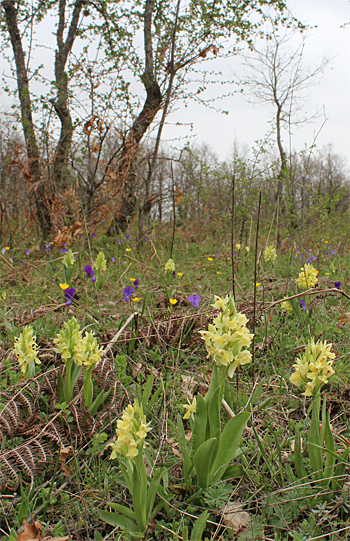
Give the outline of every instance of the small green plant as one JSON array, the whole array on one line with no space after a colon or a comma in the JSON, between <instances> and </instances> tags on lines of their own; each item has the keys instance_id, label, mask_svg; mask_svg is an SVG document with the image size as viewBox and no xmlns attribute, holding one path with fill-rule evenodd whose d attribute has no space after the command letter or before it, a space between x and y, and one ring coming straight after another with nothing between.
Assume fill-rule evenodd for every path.
<instances>
[{"instance_id":1,"label":"small green plant","mask_svg":"<svg viewBox=\"0 0 350 541\"><path fill-rule=\"evenodd\" d=\"M250 362L252 354L246 349L251 344L252 336L246 327L247 319L243 314L237 313L233 298L228 296L224 298L216 297L216 301L212 306L217 309L221 307L222 311L209 327L207 331L200 331L205 342L209 357L213 358L215 362L208 391L205 397L198 393L195 401L189 406L183 406L188 410L184 417L188 418L190 413L195 411L194 416L191 442L187 445L182 419L178 414L178 431L180 448L183 458L183 469L186 486L191 485L191 478L195 476L197 486L203 489L216 484L222 479L237 476L238 468L230 464L238 453L243 433L250 416L250 412L243 412L230 419L222 431L220 410L227 376L232 377L237 367Z\"/></svg>"},{"instance_id":2,"label":"small green plant","mask_svg":"<svg viewBox=\"0 0 350 541\"><path fill-rule=\"evenodd\" d=\"M123 505L111 502L108 505L117 512L99 511L100 518L113 526L119 526L122 530L124 536L128 535L133 540L147 538L146 530L154 512L154 503L161 481L166 469L162 468L156 469L151 479L147 476L143 453L144 442L147 432L151 430L142 409L141 405L136 400L133 407L130 403L122 414L122 419L117 421L117 441L111 445L112 449L111 459L117 458L127 487L131 495L133 503L133 510Z\"/></svg>"},{"instance_id":3,"label":"small green plant","mask_svg":"<svg viewBox=\"0 0 350 541\"><path fill-rule=\"evenodd\" d=\"M37 356L37 350L36 337L34 334L33 328L29 325L29 326L24 327L22 331L19 336L15 338L15 344L13 352L17 357L20 367L21 372L24 378L32 377L35 373L35 366L41 364Z\"/></svg>"},{"instance_id":4,"label":"small green plant","mask_svg":"<svg viewBox=\"0 0 350 541\"><path fill-rule=\"evenodd\" d=\"M83 337L77 320L73 317L69 321L64 323L64 329L59 332L53 342L58 346L56 351L60 353L65 363L66 368L64 381L60 371L57 375L57 390L61 404L70 403L74 396L74 388L84 365L84 373L83 394L85 406L93 416L100 406L107 400L111 393L112 389L106 392L101 391L93 402L93 383L91 377L92 370L101 359L103 351L98 345L96 339L93 334L87 331Z\"/></svg>"},{"instance_id":5,"label":"small green plant","mask_svg":"<svg viewBox=\"0 0 350 541\"><path fill-rule=\"evenodd\" d=\"M312 470L311 476L314 483L325 490L331 485L333 494L340 494L342 489L344 474L350 449L349 445L339 457L336 451L335 442L330 423L330 412L326 410L326 399L323 403L321 416L322 424L320 429L320 417L321 401L320 392L322 385L328 383L329 379L335 372L332 366L336 355L330 351L332 344L326 342L316 342L312 339L308 344L303 355L294 366L295 370L290 379L291 382L298 386L302 384L306 385L305 396L312 396L312 402L311 407L312 411L308 437L308 454ZM295 445L294 458L297 477L304 479L308 477L301 450L301 441L299 425L295 430ZM326 499L331 495L327 489ZM326 451L326 457L324 462L323 455Z\"/></svg>"},{"instance_id":6,"label":"small green plant","mask_svg":"<svg viewBox=\"0 0 350 541\"><path fill-rule=\"evenodd\" d=\"M64 282L65 284L70 285L71 283L73 273L74 269L75 260L72 249L68 249L62 261L63 266Z\"/></svg>"},{"instance_id":7,"label":"small green plant","mask_svg":"<svg viewBox=\"0 0 350 541\"><path fill-rule=\"evenodd\" d=\"M94 264L94 266L96 273L96 281L95 283L98 290L102 289L104 278L104 274L107 268L107 264L105 255L103 251L100 251L96 257Z\"/></svg>"}]
</instances>

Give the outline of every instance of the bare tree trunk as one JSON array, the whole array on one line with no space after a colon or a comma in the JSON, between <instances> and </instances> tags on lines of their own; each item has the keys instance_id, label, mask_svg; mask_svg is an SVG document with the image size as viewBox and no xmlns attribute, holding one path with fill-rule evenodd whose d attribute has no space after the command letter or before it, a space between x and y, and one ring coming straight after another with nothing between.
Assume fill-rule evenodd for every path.
<instances>
[{"instance_id":1,"label":"bare tree trunk","mask_svg":"<svg viewBox=\"0 0 350 541\"><path fill-rule=\"evenodd\" d=\"M135 192L135 188L137 180L135 169L135 159L139 149L139 145L143 137L159 110L162 100L162 96L160 88L155 76L153 60L152 31L152 19L155 2L155 0L146 0L144 16L144 37L145 59L145 70L141 78L146 91L146 100L143 109L135 120L124 142L123 149L118 168L118 186L120 190L121 196L115 217L116 226L121 230L125 230L129 222L130 217L135 213L137 206Z\"/></svg>"},{"instance_id":2,"label":"bare tree trunk","mask_svg":"<svg viewBox=\"0 0 350 541\"><path fill-rule=\"evenodd\" d=\"M51 229L50 199L47 191L47 187L41 177L40 156L34 128L34 124L32 114L32 107L29 89L29 84L21 38L18 26L17 15L14 0L4 0L2 4L5 11L6 23L10 37L16 65L17 83L19 97L21 109L21 117L26 146L31 183L34 187L33 192L35 200L36 210L41 232L45 239L49 234Z\"/></svg>"},{"instance_id":3,"label":"bare tree trunk","mask_svg":"<svg viewBox=\"0 0 350 541\"><path fill-rule=\"evenodd\" d=\"M74 5L74 8L66 40L64 41L63 37L65 25L66 0L59 0L59 19L57 33L57 47L55 55L55 84L57 92L56 99L52 99L51 101L60 120L61 126L60 137L55 150L54 162L52 175L56 189L61 190L68 188L71 182L71 175L68 166L68 160L73 134L73 125L69 109L68 100L68 77L65 70L68 57L72 49L77 32L78 24L81 11L83 4L83 0L77 0Z\"/></svg>"}]
</instances>

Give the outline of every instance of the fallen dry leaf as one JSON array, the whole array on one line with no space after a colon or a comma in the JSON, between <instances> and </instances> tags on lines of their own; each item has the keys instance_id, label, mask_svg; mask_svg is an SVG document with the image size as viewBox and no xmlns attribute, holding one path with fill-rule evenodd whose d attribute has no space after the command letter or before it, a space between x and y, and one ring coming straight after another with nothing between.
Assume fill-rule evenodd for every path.
<instances>
[{"instance_id":1,"label":"fallen dry leaf","mask_svg":"<svg viewBox=\"0 0 350 541\"><path fill-rule=\"evenodd\" d=\"M36 521L31 525L32 524L27 524L25 520L23 520L22 523L24 531L20 534L18 535L17 540L18 541L35 541L42 540L43 538L42 530L40 521Z\"/></svg>"},{"instance_id":2,"label":"fallen dry leaf","mask_svg":"<svg viewBox=\"0 0 350 541\"><path fill-rule=\"evenodd\" d=\"M197 384L197 382L195 378L181 374L181 376L182 382L180 386L181 390L185 395L185 396L191 400L193 399L193 392L194 388Z\"/></svg>"},{"instance_id":3,"label":"fallen dry leaf","mask_svg":"<svg viewBox=\"0 0 350 541\"><path fill-rule=\"evenodd\" d=\"M238 533L248 526L250 519L249 514L242 510L242 505L238 500L233 502L228 502L224 507L221 512L224 524L232 528L234 534Z\"/></svg>"},{"instance_id":4,"label":"fallen dry leaf","mask_svg":"<svg viewBox=\"0 0 350 541\"><path fill-rule=\"evenodd\" d=\"M350 328L350 312L347 312L338 318L340 325L339 324L335 325L339 328L341 328L341 326L346 326L344 325L348 324Z\"/></svg>"}]
</instances>

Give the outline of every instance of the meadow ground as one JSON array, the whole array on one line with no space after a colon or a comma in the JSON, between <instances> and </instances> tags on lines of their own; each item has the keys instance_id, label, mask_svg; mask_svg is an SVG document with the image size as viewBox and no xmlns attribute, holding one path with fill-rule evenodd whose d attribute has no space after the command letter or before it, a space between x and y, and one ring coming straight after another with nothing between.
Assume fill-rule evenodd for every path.
<instances>
[{"instance_id":1,"label":"meadow ground","mask_svg":"<svg viewBox=\"0 0 350 541\"><path fill-rule=\"evenodd\" d=\"M177 228L172 252L172 227L155 227L141 245L132 229L127 235L90 233L71 246L74 258L67 261L68 247L25 240L1 248L0 463L0 532L4 539L15 540L23 520L37 525L26 539L45 537L81 539L188 539L291 540L298 541L350 539L350 258L348 226L315 227L301 236L280 235L278 242L263 232L258 244L256 276L254 280L255 240L234 243L235 295L237 311L248 316L247 333L255 333L254 340L246 338L244 351L251 352L229 378L223 361L217 370L198 331L207 329L216 317L218 334L221 306L212 307L215 295L224 298L232 290L231 235L204 224ZM123 447L114 452L116 427L124 409ZM76 334L68 328L60 343L53 339L73 317L77 320ZM137 429L136 446L132 452L130 431ZM235 451L226 455L218 442L229 448L235 442ZM267 245L277 248L269 260L265 250ZM92 333L78 352L85 331ZM171 255L175 265L164 269ZM237 316L230 310L226 324ZM212 382L219 377L217 395ZM135 399L144 408L136 412ZM212 402L203 399L211 390ZM305 382L313 383L308 394ZM222 342L222 352L230 349Z\"/></svg>"}]
</instances>

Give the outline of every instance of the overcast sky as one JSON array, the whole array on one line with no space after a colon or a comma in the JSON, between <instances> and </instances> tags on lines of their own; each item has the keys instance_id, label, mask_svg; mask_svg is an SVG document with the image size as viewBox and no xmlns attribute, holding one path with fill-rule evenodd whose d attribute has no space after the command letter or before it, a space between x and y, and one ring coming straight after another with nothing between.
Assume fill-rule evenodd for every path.
<instances>
[{"instance_id":1,"label":"overcast sky","mask_svg":"<svg viewBox=\"0 0 350 541\"><path fill-rule=\"evenodd\" d=\"M316 140L317 149L327 144L333 144L335 152L342 154L350 165L350 26L340 27L350 19L349 0L289 0L287 3L292 13L304 23L318 27L309 30L305 46L304 65L314 66L324 54L333 58L316 86L312 86L307 92L310 96L304 108L305 112L311 114L324 108L327 120ZM214 149L223 160L232 151L234 140L243 145L252 146L256 140L264 139L269 130L269 122L274 112L272 105L250 105L241 95L237 94L224 100L218 100L218 105L230 113L226 116L193 103L188 109L180 108L168 121L173 122L193 122L193 133L197 134L196 143L206 142ZM311 123L294 130L292 146L296 151L310 146L321 125L321 120L315 124ZM224 60L220 66L226 76L234 81L234 74L243 75L242 58L236 57ZM171 124L164 133L167 138L173 136L175 127ZM179 135L185 133L185 128L177 128ZM288 149L289 143L287 136L285 143Z\"/></svg>"},{"instance_id":2,"label":"overcast sky","mask_svg":"<svg viewBox=\"0 0 350 541\"><path fill-rule=\"evenodd\" d=\"M327 144L332 144L335 152L342 154L350 164L350 25L341 28L350 18L349 0L286 0L293 15L306 24L317 27L309 30L305 47L304 66L315 66L324 55L333 58L316 86L312 86L308 91L309 96L303 111L311 114L324 109L327 120L316 140L317 149ZM227 116L191 101L186 109L178 102L177 108L168 118L168 124L165 129L163 138L182 148L190 135L189 141L199 143L205 142L214 149L221 159L228 157L233 148L234 140L240 145L253 146L255 141L264 139L270 128L269 122L275 113L272 105L252 105L240 93L215 102L217 106L230 112ZM242 58L238 56L215 61L215 68L222 70L225 79L233 83L229 86L213 88L205 95L212 99L217 97L217 93L237 89L234 85L234 81L243 76ZM291 143L293 149L300 150L310 146L321 125L321 120L315 124L311 123L294 130ZM40 50L40 58L35 58L37 64L41 62L52 71L52 51L43 45ZM53 36L53 29L47 28L47 43L54 45ZM4 104L9 104L8 97L1 93L1 98ZM1 62L2 71L9 73L8 66ZM288 136L284 140L286 150L290 150ZM193 124L193 130L189 129L189 124ZM46 73L49 79L53 74Z\"/></svg>"}]
</instances>

